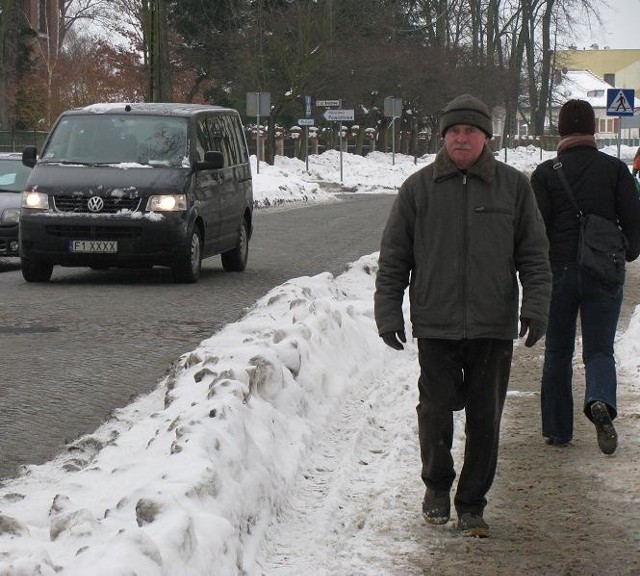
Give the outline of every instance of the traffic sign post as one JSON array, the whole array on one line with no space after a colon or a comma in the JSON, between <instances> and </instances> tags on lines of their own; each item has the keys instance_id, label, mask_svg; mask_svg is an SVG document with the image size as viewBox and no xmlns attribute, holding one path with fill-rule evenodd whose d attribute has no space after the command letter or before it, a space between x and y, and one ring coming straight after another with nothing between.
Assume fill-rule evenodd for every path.
<instances>
[{"instance_id":1,"label":"traffic sign post","mask_svg":"<svg viewBox=\"0 0 640 576\"><path fill-rule=\"evenodd\" d=\"M314 120L312 116L312 107L314 103L312 96L308 95L304 95L304 111L305 117L298 120L298 125L304 127L305 143L304 142L305 150L305 164L307 173L309 172L308 161L309 151L308 147L309 135L309 126L314 126Z\"/></svg>"},{"instance_id":2,"label":"traffic sign post","mask_svg":"<svg viewBox=\"0 0 640 576\"><path fill-rule=\"evenodd\" d=\"M343 121L353 121L355 117L355 113L354 109L326 109L322 116L328 121L342 122ZM342 131L341 126L339 126L340 169L340 181L343 182L343 154Z\"/></svg>"},{"instance_id":3,"label":"traffic sign post","mask_svg":"<svg viewBox=\"0 0 640 576\"><path fill-rule=\"evenodd\" d=\"M340 108L342 105L342 100L340 99L327 99L325 100L316 100L315 104L317 107L336 108Z\"/></svg>"},{"instance_id":4,"label":"traffic sign post","mask_svg":"<svg viewBox=\"0 0 640 576\"><path fill-rule=\"evenodd\" d=\"M311 112L312 104L312 97L308 95L304 97L305 118L311 118L312 116L312 110Z\"/></svg>"},{"instance_id":5,"label":"traffic sign post","mask_svg":"<svg viewBox=\"0 0 640 576\"><path fill-rule=\"evenodd\" d=\"M402 100L399 98L389 96L384 99L384 115L391 118L392 130L392 165L395 165L395 122L396 118L400 118L402 114Z\"/></svg>"},{"instance_id":6,"label":"traffic sign post","mask_svg":"<svg viewBox=\"0 0 640 576\"><path fill-rule=\"evenodd\" d=\"M354 109L328 109L323 113L323 117L328 121L354 121L355 113Z\"/></svg>"},{"instance_id":7,"label":"traffic sign post","mask_svg":"<svg viewBox=\"0 0 640 576\"><path fill-rule=\"evenodd\" d=\"M298 120L298 124L304 127L305 135L305 159L306 171L308 174L309 170L308 159L309 154L308 143L308 133L309 127L314 125L314 118L302 118Z\"/></svg>"},{"instance_id":8,"label":"traffic sign post","mask_svg":"<svg viewBox=\"0 0 640 576\"><path fill-rule=\"evenodd\" d=\"M260 136L260 116L270 116L270 107L271 105L269 92L248 92L246 95L246 104L247 116L256 116L256 163L256 170L259 174L260 153L261 153L260 147L261 143Z\"/></svg>"},{"instance_id":9,"label":"traffic sign post","mask_svg":"<svg viewBox=\"0 0 640 576\"><path fill-rule=\"evenodd\" d=\"M612 88L607 90L607 107L606 114L609 116L618 116L618 139L617 148L618 158L620 158L621 136L621 117L634 116L634 103L635 89L630 89Z\"/></svg>"}]
</instances>

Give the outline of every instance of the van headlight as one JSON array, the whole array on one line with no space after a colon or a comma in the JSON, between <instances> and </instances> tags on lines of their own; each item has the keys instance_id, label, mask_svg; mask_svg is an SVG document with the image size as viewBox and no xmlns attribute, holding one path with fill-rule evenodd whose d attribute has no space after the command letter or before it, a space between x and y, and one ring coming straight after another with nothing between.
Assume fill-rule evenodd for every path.
<instances>
[{"instance_id":1,"label":"van headlight","mask_svg":"<svg viewBox=\"0 0 640 576\"><path fill-rule=\"evenodd\" d=\"M27 190L22 192L22 202L21 204L22 208L47 210L49 208L48 195L45 193L39 192L35 190Z\"/></svg>"},{"instance_id":2,"label":"van headlight","mask_svg":"<svg viewBox=\"0 0 640 576\"><path fill-rule=\"evenodd\" d=\"M165 194L161 195L150 196L147 203L147 211L160 212L183 211L187 209L186 195L182 194Z\"/></svg>"},{"instance_id":3,"label":"van headlight","mask_svg":"<svg viewBox=\"0 0 640 576\"><path fill-rule=\"evenodd\" d=\"M0 219L1 222L6 224L13 223L18 223L19 219L20 209L18 208L8 208L4 210Z\"/></svg>"}]
</instances>

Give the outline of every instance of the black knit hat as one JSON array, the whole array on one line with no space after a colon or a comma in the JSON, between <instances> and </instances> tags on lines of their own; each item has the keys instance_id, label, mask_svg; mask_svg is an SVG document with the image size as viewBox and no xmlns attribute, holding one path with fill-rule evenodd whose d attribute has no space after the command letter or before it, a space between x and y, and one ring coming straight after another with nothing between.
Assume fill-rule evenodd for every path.
<instances>
[{"instance_id":1,"label":"black knit hat","mask_svg":"<svg viewBox=\"0 0 640 576\"><path fill-rule=\"evenodd\" d=\"M487 106L480 100L469 94L464 94L451 100L445 108L440 120L440 132L443 137L448 129L452 126L459 124L465 124L474 126L486 133L489 138L491 138L493 129L491 116Z\"/></svg>"},{"instance_id":2,"label":"black knit hat","mask_svg":"<svg viewBox=\"0 0 640 576\"><path fill-rule=\"evenodd\" d=\"M595 135L595 116L593 108L587 101L577 99L573 99L567 101L560 109L558 120L558 129L560 136L564 136L575 133Z\"/></svg>"}]
</instances>

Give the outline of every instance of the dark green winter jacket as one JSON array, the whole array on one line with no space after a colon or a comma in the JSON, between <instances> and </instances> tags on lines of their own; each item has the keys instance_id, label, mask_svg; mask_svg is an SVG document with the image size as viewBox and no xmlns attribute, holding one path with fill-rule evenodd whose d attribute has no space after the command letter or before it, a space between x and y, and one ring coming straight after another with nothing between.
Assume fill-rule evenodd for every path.
<instances>
[{"instance_id":1,"label":"dark green winter jacket","mask_svg":"<svg viewBox=\"0 0 640 576\"><path fill-rule=\"evenodd\" d=\"M520 316L547 322L551 287L551 276L548 257L549 246L543 222L527 177L516 169L496 160L486 145L480 158L465 174L457 168L443 146L434 162L408 177L401 187L391 211L382 237L375 293L375 317L379 334L404 329L402 306L405 289L409 285L410 315L414 338L466 339L485 338L513 339L518 337L519 277L523 288Z\"/></svg>"}]
</instances>

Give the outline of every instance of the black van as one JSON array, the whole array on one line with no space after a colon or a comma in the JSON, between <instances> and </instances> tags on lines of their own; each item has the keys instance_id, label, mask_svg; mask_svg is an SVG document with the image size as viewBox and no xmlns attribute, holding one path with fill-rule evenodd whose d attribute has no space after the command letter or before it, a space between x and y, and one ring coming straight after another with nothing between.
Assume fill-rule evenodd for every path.
<instances>
[{"instance_id":1,"label":"black van","mask_svg":"<svg viewBox=\"0 0 640 576\"><path fill-rule=\"evenodd\" d=\"M54 265L87 266L92 268L169 266L176 282L193 283L199 280L202 259L221 253L224 271L241 271L245 269L252 230L253 191L246 140L238 111L217 106L167 103L93 104L64 112L57 120L44 144L39 159L34 146L23 150L22 163L33 168L23 193L19 229L20 254L23 278L29 282L47 282L51 277Z\"/></svg>"}]
</instances>

